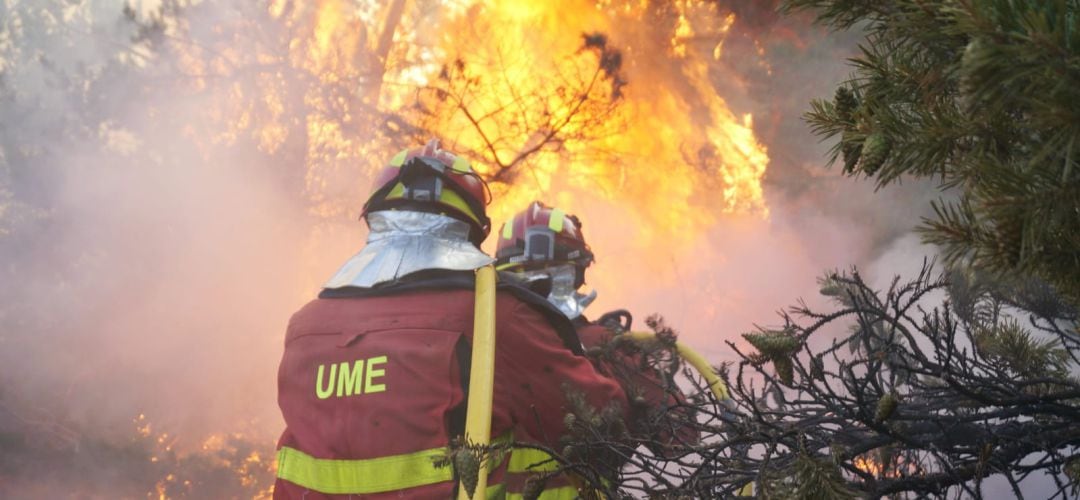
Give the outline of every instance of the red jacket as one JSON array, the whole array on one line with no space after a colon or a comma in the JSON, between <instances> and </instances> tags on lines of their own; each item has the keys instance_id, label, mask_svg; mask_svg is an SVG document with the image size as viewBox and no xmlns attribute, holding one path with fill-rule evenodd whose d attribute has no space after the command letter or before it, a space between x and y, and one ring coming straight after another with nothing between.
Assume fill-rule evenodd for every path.
<instances>
[{"instance_id":1,"label":"red jacket","mask_svg":"<svg viewBox=\"0 0 1080 500\"><path fill-rule=\"evenodd\" d=\"M279 404L287 426L279 442L279 479L275 485L274 498L324 498L328 497L295 482L332 486L329 492L368 491L367 495L353 494L350 498L449 498L455 486L448 478L449 468L431 470L430 459L448 444L463 413L465 397L462 380L469 370L461 358L468 355L473 323L474 293L470 290L414 290L394 295L314 300L295 313L289 324L279 374ZM598 373L586 358L573 354L538 309L503 290L496 295L496 366L492 438L513 434L513 439L555 447L564 431L565 399L562 384L569 384L584 392L591 404L602 407L613 401L626 408L626 396L615 381ZM492 471L488 485L499 483L505 471Z\"/></svg>"}]
</instances>

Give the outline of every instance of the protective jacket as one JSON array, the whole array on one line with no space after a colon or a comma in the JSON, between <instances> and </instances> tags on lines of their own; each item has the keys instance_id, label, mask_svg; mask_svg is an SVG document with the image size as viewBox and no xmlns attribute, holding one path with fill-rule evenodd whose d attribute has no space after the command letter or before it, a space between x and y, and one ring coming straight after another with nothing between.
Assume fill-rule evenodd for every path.
<instances>
[{"instance_id":1,"label":"protective jacket","mask_svg":"<svg viewBox=\"0 0 1080 500\"><path fill-rule=\"evenodd\" d=\"M452 438L462 432L467 397L474 301L471 273L429 271L371 288L332 288L294 314L289 324L279 374L279 404L287 426L279 442L278 475L274 498L451 498L456 486L451 468L434 466ZM542 298L525 290L502 284L496 298L496 359L492 435L495 440L509 439L555 447L563 433L566 402L564 385L582 391L590 403L600 408L612 402L627 407L626 396L615 381L598 373L584 356L572 326ZM539 461L536 453L519 450L495 462L489 477L489 496L513 498L521 491L525 472Z\"/></svg>"}]
</instances>

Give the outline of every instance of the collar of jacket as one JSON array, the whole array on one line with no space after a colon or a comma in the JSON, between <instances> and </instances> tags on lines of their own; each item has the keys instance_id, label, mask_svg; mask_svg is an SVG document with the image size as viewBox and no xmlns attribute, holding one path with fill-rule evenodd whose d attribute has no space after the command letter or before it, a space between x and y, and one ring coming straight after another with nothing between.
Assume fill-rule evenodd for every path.
<instances>
[{"instance_id":1,"label":"collar of jacket","mask_svg":"<svg viewBox=\"0 0 1080 500\"><path fill-rule=\"evenodd\" d=\"M468 239L469 227L467 223L439 214L403 210L399 211L379 211L368 214L367 219L370 230L365 248L349 259L325 285L326 290L350 286L367 288L386 282L392 282L404 276L421 271L435 269L458 271L471 271L489 264L494 260L474 246Z\"/></svg>"},{"instance_id":2,"label":"collar of jacket","mask_svg":"<svg viewBox=\"0 0 1080 500\"><path fill-rule=\"evenodd\" d=\"M584 311L597 297L597 292L594 290L587 294L579 293L575 285L577 274L576 267L572 264L561 264L538 269L519 272L509 272L508 276L522 285L542 295L546 290L546 299L569 319L573 320L583 315Z\"/></svg>"},{"instance_id":3,"label":"collar of jacket","mask_svg":"<svg viewBox=\"0 0 1080 500\"><path fill-rule=\"evenodd\" d=\"M475 275L471 272L440 270L427 270L411 274L390 282L385 282L373 287L348 286L337 288L325 288L319 295L319 299L343 299L390 296L425 290L475 290ZM577 355L583 355L584 351L574 323L568 318L547 299L524 286L518 281L500 272L496 290L507 292L531 307L547 319L568 350Z\"/></svg>"}]
</instances>

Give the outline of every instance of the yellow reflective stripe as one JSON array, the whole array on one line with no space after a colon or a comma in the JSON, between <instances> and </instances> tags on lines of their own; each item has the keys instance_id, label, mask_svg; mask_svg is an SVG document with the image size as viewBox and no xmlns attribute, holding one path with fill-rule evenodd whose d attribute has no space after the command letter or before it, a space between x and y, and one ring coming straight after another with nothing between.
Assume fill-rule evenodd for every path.
<instances>
[{"instance_id":1,"label":"yellow reflective stripe","mask_svg":"<svg viewBox=\"0 0 1080 500\"><path fill-rule=\"evenodd\" d=\"M394 199L403 197L405 187L402 183L399 183L393 187L386 195L385 199Z\"/></svg>"},{"instance_id":2,"label":"yellow reflective stripe","mask_svg":"<svg viewBox=\"0 0 1080 500\"><path fill-rule=\"evenodd\" d=\"M472 171L471 165L469 161L464 158L460 157L456 157L451 167L454 170L461 173L467 173Z\"/></svg>"},{"instance_id":3,"label":"yellow reflective stripe","mask_svg":"<svg viewBox=\"0 0 1080 500\"><path fill-rule=\"evenodd\" d=\"M579 496L577 488L572 486L564 486L560 487L554 488L544 490L538 497L538 500L573 500L579 498ZM508 500L519 500L524 498L522 493L507 493L505 498Z\"/></svg>"},{"instance_id":4,"label":"yellow reflective stripe","mask_svg":"<svg viewBox=\"0 0 1080 500\"><path fill-rule=\"evenodd\" d=\"M511 221L504 223L501 235L503 239L510 240L513 235L513 228L514 222L512 219Z\"/></svg>"},{"instance_id":5,"label":"yellow reflective stripe","mask_svg":"<svg viewBox=\"0 0 1080 500\"><path fill-rule=\"evenodd\" d=\"M309 489L328 494L367 494L411 488L452 480L452 467L435 468L434 461L445 456L445 448L437 448L394 456L357 460L318 459L290 447L282 447L278 452L278 466L277 477Z\"/></svg>"},{"instance_id":6,"label":"yellow reflective stripe","mask_svg":"<svg viewBox=\"0 0 1080 500\"><path fill-rule=\"evenodd\" d=\"M506 263L499 265L496 266L496 270L499 271L510 269L516 267L520 265L519 263L515 263L509 262L511 263Z\"/></svg>"},{"instance_id":7,"label":"yellow reflective stripe","mask_svg":"<svg viewBox=\"0 0 1080 500\"><path fill-rule=\"evenodd\" d=\"M554 208L551 212L548 225L549 229L550 229L556 233L560 233L563 229L565 216L565 212L558 208Z\"/></svg>"},{"instance_id":8,"label":"yellow reflective stripe","mask_svg":"<svg viewBox=\"0 0 1080 500\"><path fill-rule=\"evenodd\" d=\"M469 217L479 225L482 225L477 215L475 215L463 198L455 192L453 190L444 188L440 198L440 202L451 206L457 209Z\"/></svg>"},{"instance_id":9,"label":"yellow reflective stripe","mask_svg":"<svg viewBox=\"0 0 1080 500\"><path fill-rule=\"evenodd\" d=\"M408 153L408 149L401 151L397 154L390 160L389 165L394 167L398 167L402 166Z\"/></svg>"},{"instance_id":10,"label":"yellow reflective stripe","mask_svg":"<svg viewBox=\"0 0 1080 500\"><path fill-rule=\"evenodd\" d=\"M540 450L529 448L515 448L511 453L508 468L509 473L535 472L552 471L557 470L559 466L558 462L551 457L548 453Z\"/></svg>"}]
</instances>

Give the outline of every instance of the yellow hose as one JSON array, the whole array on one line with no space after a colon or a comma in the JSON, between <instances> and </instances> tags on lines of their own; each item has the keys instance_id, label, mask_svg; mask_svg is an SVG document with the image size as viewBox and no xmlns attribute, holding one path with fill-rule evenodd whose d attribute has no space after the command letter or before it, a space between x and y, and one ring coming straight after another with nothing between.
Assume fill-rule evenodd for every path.
<instances>
[{"instance_id":1,"label":"yellow hose","mask_svg":"<svg viewBox=\"0 0 1080 500\"><path fill-rule=\"evenodd\" d=\"M700 354L684 344L676 341L675 346L677 354L697 371L705 380L715 397L720 401L724 401L730 398L727 386L724 382L716 373L708 362ZM642 332L628 332L629 337L638 342L658 342L659 340L654 333ZM753 496L753 483L748 483L738 490L737 496L745 497Z\"/></svg>"},{"instance_id":2,"label":"yellow hose","mask_svg":"<svg viewBox=\"0 0 1080 500\"><path fill-rule=\"evenodd\" d=\"M721 401L729 399L728 389L725 383L716 373L708 362L700 354L684 344L676 341L675 346L678 355L695 369L704 379L712 392L717 399ZM658 342L659 340L654 333L642 332L628 332L624 335L627 335L632 339L639 342Z\"/></svg>"},{"instance_id":3,"label":"yellow hose","mask_svg":"<svg viewBox=\"0 0 1080 500\"><path fill-rule=\"evenodd\" d=\"M490 443L491 422L492 418L495 351L495 321L496 273L494 267L489 265L476 270L476 282L473 342L472 349L469 388L465 429L466 441L474 444L485 445ZM478 473L478 483L473 497L484 499L486 495L488 468L485 463L480 465ZM470 500L464 487L459 487L458 500Z\"/></svg>"}]
</instances>

